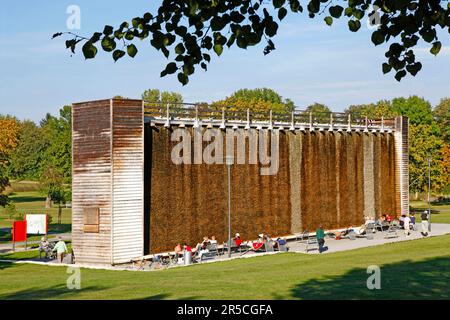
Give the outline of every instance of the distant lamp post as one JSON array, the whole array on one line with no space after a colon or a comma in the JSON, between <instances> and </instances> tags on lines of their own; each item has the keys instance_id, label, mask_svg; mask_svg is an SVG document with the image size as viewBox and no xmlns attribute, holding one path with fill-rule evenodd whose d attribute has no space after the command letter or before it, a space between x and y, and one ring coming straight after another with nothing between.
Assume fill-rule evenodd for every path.
<instances>
[{"instance_id":1,"label":"distant lamp post","mask_svg":"<svg viewBox=\"0 0 450 320\"><path fill-rule=\"evenodd\" d=\"M227 155L226 158L227 171L228 183L228 256L230 259L231 255L231 167L233 163L234 157L231 155Z\"/></svg>"},{"instance_id":2,"label":"distant lamp post","mask_svg":"<svg viewBox=\"0 0 450 320\"><path fill-rule=\"evenodd\" d=\"M428 219L429 223L428 227L428 231L431 232L431 161L432 159L430 154L427 159L428 163Z\"/></svg>"}]
</instances>

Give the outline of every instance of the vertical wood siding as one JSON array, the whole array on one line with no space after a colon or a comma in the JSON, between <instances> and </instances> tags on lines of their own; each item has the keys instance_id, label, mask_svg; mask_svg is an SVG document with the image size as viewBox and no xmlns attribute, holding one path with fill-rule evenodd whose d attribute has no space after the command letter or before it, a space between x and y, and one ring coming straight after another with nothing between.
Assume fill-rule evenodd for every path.
<instances>
[{"instance_id":1,"label":"vertical wood siding","mask_svg":"<svg viewBox=\"0 0 450 320\"><path fill-rule=\"evenodd\" d=\"M111 152L110 145L111 137L110 114L110 100L73 104L72 109L73 132L72 139L73 156L72 201L72 243L76 261L82 263L110 264L111 251L110 241L111 229ZM87 207L98 207L100 212L99 225L99 233L83 233L83 209Z\"/></svg>"},{"instance_id":2,"label":"vertical wood siding","mask_svg":"<svg viewBox=\"0 0 450 320\"><path fill-rule=\"evenodd\" d=\"M141 100L120 100L112 99L112 126L113 130L112 137L112 166L113 170L112 203L113 211L112 220L112 263L118 263L130 261L130 259L139 258L143 255L143 207L144 203L143 196L144 167L143 135L144 126L143 121L143 108Z\"/></svg>"}]
</instances>

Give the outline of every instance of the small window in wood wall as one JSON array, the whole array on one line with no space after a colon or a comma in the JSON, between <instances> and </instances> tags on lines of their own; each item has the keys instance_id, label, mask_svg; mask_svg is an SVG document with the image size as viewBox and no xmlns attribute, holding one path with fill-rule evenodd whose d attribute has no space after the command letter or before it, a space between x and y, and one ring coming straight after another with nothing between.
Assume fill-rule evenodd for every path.
<instances>
[{"instance_id":1,"label":"small window in wood wall","mask_svg":"<svg viewBox=\"0 0 450 320\"><path fill-rule=\"evenodd\" d=\"M83 211L83 232L88 233L99 233L99 208L84 208Z\"/></svg>"}]
</instances>

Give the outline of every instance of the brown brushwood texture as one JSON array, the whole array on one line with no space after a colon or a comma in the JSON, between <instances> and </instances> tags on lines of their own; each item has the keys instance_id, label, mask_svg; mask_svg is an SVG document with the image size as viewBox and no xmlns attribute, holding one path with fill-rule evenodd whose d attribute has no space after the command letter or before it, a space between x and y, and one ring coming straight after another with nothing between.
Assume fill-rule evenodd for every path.
<instances>
[{"instance_id":1,"label":"brown brushwood texture","mask_svg":"<svg viewBox=\"0 0 450 320\"><path fill-rule=\"evenodd\" d=\"M373 204L376 215L395 212L396 207L395 192L395 155L393 134L370 134L373 144L373 156L364 158L364 135L359 133L298 131L294 133L279 132L279 169L277 174L272 176L260 176L261 165L235 164L231 168L232 194L232 233L239 232L244 239L254 239L260 233L277 236L290 234L292 226L301 226L302 230L314 231L320 224L326 229L340 228L361 225L364 221L364 166L371 165L369 170L373 170ZM177 165L173 164L171 158L171 150L178 142L170 142L171 130L158 126L152 134L151 203L150 230L150 251L154 253L172 250L177 243L187 243L192 246L201 241L203 236L215 235L220 243L227 240L227 169L225 165L209 165L205 164ZM295 168L299 181L294 182L290 168ZM292 198L296 203L295 208L300 209L300 214L292 212ZM300 218L302 221L291 221L291 217ZM294 165L289 161L298 161L300 165ZM295 143L289 143L289 139L297 139ZM291 146L301 146L293 150ZM210 142L204 142L204 148ZM288 153L299 153L294 155Z\"/></svg>"},{"instance_id":2,"label":"brown brushwood texture","mask_svg":"<svg viewBox=\"0 0 450 320\"><path fill-rule=\"evenodd\" d=\"M362 139L359 135L355 134L320 132L304 132L302 139L302 157L301 180L302 189L301 198L302 226L304 230L313 231L320 225L327 229L360 225L363 221L364 200L363 195L363 158Z\"/></svg>"},{"instance_id":3,"label":"brown brushwood texture","mask_svg":"<svg viewBox=\"0 0 450 320\"><path fill-rule=\"evenodd\" d=\"M228 213L227 200L227 170L226 165L188 164L175 165L171 160L171 150L179 142L170 142L171 133L167 128L158 127L152 134L151 205L150 228L150 252L154 253L172 250L177 243L187 243L194 247L203 237L215 235L219 242L225 242L227 238ZM291 224L288 145L285 133L280 133L279 169L277 175L260 176L260 165L240 164L234 164L231 169L231 183L232 187L231 196L232 229L233 233L239 232L244 239L255 239L259 233L266 233L270 235L286 235L290 233ZM204 141L204 146L210 143Z\"/></svg>"}]
</instances>

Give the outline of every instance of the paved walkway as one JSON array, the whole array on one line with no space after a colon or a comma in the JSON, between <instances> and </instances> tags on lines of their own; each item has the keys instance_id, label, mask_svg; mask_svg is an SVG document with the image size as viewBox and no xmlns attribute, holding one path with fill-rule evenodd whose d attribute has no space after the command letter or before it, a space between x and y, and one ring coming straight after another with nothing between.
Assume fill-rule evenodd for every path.
<instances>
[{"instance_id":1,"label":"paved walkway","mask_svg":"<svg viewBox=\"0 0 450 320\"><path fill-rule=\"evenodd\" d=\"M49 241L56 241L59 236L61 236L64 241L71 241L71 233L69 232L70 233L53 234L49 234L48 237ZM5 253L12 252L12 242L8 242L4 243L0 243L0 253ZM37 240L29 241L27 243L27 249L30 249L33 245L34 247L39 246L40 240L41 239ZM21 243L16 243L16 252L21 251L25 251L25 242L19 242Z\"/></svg>"},{"instance_id":2,"label":"paved walkway","mask_svg":"<svg viewBox=\"0 0 450 320\"><path fill-rule=\"evenodd\" d=\"M398 237L387 239L384 237L386 232L375 232L374 239L370 240L363 238L335 240L327 237L325 244L329 249L321 254L329 254L334 252L338 252L368 247L390 243L395 243L403 241L410 241L423 238L420 232L420 225L418 225L419 230L411 231L411 235L407 237L402 230L397 230ZM109 270L154 271L165 268L160 268L148 267L140 268L138 264L128 264L116 266L107 266L83 264L77 264L78 267ZM243 254L239 253L233 253L231 258L228 258L227 254L221 255L214 259L207 260L200 263L213 263L235 259L250 258L258 256L274 254L279 254L279 252L259 253L253 253L251 252ZM289 252L304 254L318 254L318 250L313 250L306 252L306 245L302 242L293 240L288 242ZM432 223L432 231L428 237L441 236L446 234L450 234L450 224L442 224ZM17 261L13 263L31 263L43 265L58 266L70 266L69 262L70 258L67 257L62 265L56 261L44 261L37 258L24 261ZM184 266L181 264L179 265L173 265L168 268Z\"/></svg>"},{"instance_id":3,"label":"paved walkway","mask_svg":"<svg viewBox=\"0 0 450 320\"><path fill-rule=\"evenodd\" d=\"M385 238L386 232L376 232L374 235L374 239L370 240L363 238L356 238L356 240L351 240L347 239L337 240L329 238L325 238L325 245L329 249L321 254L325 254L356 249L390 243L413 240L424 238L421 234L421 225L417 225L418 230L411 232L410 236L406 236L403 229L397 231L398 237L387 239ZM450 224L442 224L432 223L432 231L428 236L438 236L448 234L450 234ZM305 244L297 242L289 242L290 252L306 253L306 246ZM309 254L319 254L318 250L312 250L307 252Z\"/></svg>"}]
</instances>

